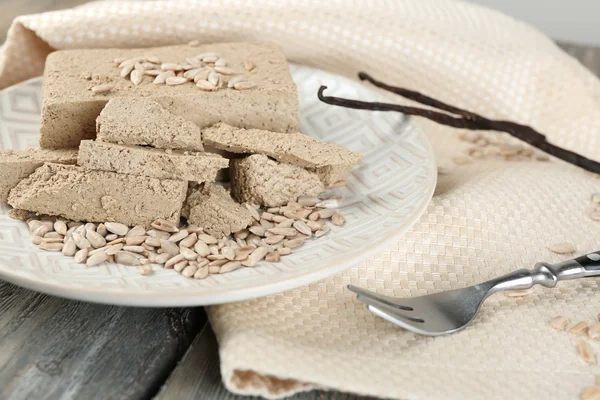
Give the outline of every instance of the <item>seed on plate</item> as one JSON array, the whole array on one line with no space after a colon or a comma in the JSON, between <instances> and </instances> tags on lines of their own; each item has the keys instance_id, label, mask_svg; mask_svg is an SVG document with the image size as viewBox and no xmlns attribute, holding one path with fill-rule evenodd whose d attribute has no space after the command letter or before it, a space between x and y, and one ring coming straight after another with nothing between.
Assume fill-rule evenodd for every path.
<instances>
[{"instance_id":1,"label":"seed on plate","mask_svg":"<svg viewBox=\"0 0 600 400\"><path fill-rule=\"evenodd\" d=\"M580 339L577 345L577 350L579 354L587 364L595 364L596 362L596 357L591 347L584 339Z\"/></svg>"},{"instance_id":2,"label":"seed on plate","mask_svg":"<svg viewBox=\"0 0 600 400\"><path fill-rule=\"evenodd\" d=\"M161 254L159 254L157 255L155 261L156 263L160 264L164 264L173 256L170 254L165 252Z\"/></svg>"},{"instance_id":3,"label":"seed on plate","mask_svg":"<svg viewBox=\"0 0 600 400\"><path fill-rule=\"evenodd\" d=\"M64 236L66 235L68 229L66 224L65 222L61 220L57 220L53 225L54 227L54 231Z\"/></svg>"},{"instance_id":4,"label":"seed on plate","mask_svg":"<svg viewBox=\"0 0 600 400\"><path fill-rule=\"evenodd\" d=\"M86 260L88 256L88 249L82 249L78 251L77 251L74 256L74 261L77 263L84 263Z\"/></svg>"},{"instance_id":5,"label":"seed on plate","mask_svg":"<svg viewBox=\"0 0 600 400\"><path fill-rule=\"evenodd\" d=\"M115 260L117 263L125 265L135 266L140 265L140 261L138 257L134 254L130 252L126 251L119 251L114 254Z\"/></svg>"},{"instance_id":6,"label":"seed on plate","mask_svg":"<svg viewBox=\"0 0 600 400\"><path fill-rule=\"evenodd\" d=\"M198 254L197 253L190 249L185 247L182 247L181 249L181 253L179 254L183 255L184 259L189 260L187 261L196 260L198 256Z\"/></svg>"},{"instance_id":7,"label":"seed on plate","mask_svg":"<svg viewBox=\"0 0 600 400\"><path fill-rule=\"evenodd\" d=\"M235 75L230 78L227 85L228 88L233 88L236 84L244 81L244 76L240 75Z\"/></svg>"},{"instance_id":8,"label":"seed on plate","mask_svg":"<svg viewBox=\"0 0 600 400\"><path fill-rule=\"evenodd\" d=\"M187 265L181 272L181 273L184 277L191 278L192 278L198 269L198 267L194 265Z\"/></svg>"},{"instance_id":9,"label":"seed on plate","mask_svg":"<svg viewBox=\"0 0 600 400\"><path fill-rule=\"evenodd\" d=\"M189 232L185 229L183 229L171 235L168 240L172 242L178 242L183 239L184 239L189 236Z\"/></svg>"},{"instance_id":10,"label":"seed on plate","mask_svg":"<svg viewBox=\"0 0 600 400\"><path fill-rule=\"evenodd\" d=\"M114 234L107 234L105 237L105 239L109 242L113 241L118 239L118 235Z\"/></svg>"},{"instance_id":11,"label":"seed on plate","mask_svg":"<svg viewBox=\"0 0 600 400\"><path fill-rule=\"evenodd\" d=\"M162 239L168 239L171 235L169 232L161 231L153 229L148 231L146 233L148 236L157 238Z\"/></svg>"},{"instance_id":12,"label":"seed on plate","mask_svg":"<svg viewBox=\"0 0 600 400\"><path fill-rule=\"evenodd\" d=\"M311 229L304 221L298 220L293 223L293 227L299 232L305 235L310 236L312 235L312 231Z\"/></svg>"},{"instance_id":13,"label":"seed on plate","mask_svg":"<svg viewBox=\"0 0 600 400\"><path fill-rule=\"evenodd\" d=\"M284 242L284 246L292 249L300 246L304 243L305 239L303 238L296 238L294 239L287 240Z\"/></svg>"},{"instance_id":14,"label":"seed on plate","mask_svg":"<svg viewBox=\"0 0 600 400\"><path fill-rule=\"evenodd\" d=\"M555 243L548 246L548 249L553 252L559 254L569 254L575 252L575 247L571 244L566 242L562 242L560 243Z\"/></svg>"},{"instance_id":15,"label":"seed on plate","mask_svg":"<svg viewBox=\"0 0 600 400\"><path fill-rule=\"evenodd\" d=\"M280 241L284 240L285 236L283 235L272 235L274 236L270 236L264 239L264 242L269 245L273 245L280 242Z\"/></svg>"},{"instance_id":16,"label":"seed on plate","mask_svg":"<svg viewBox=\"0 0 600 400\"><path fill-rule=\"evenodd\" d=\"M77 232L73 232L72 237L76 245L79 249L90 248L91 244L88 240L78 233Z\"/></svg>"},{"instance_id":17,"label":"seed on plate","mask_svg":"<svg viewBox=\"0 0 600 400\"><path fill-rule=\"evenodd\" d=\"M225 256L226 259L230 260L234 260L234 259L236 256L235 250L232 247L226 246L221 249L221 254Z\"/></svg>"},{"instance_id":18,"label":"seed on plate","mask_svg":"<svg viewBox=\"0 0 600 400\"><path fill-rule=\"evenodd\" d=\"M42 237L47 233L49 232L49 228L45 225L40 225L40 226L36 228L33 232L34 235Z\"/></svg>"},{"instance_id":19,"label":"seed on plate","mask_svg":"<svg viewBox=\"0 0 600 400\"><path fill-rule=\"evenodd\" d=\"M120 223L114 222L106 222L104 225L109 232L122 236L126 234L128 232L129 228L125 225Z\"/></svg>"},{"instance_id":20,"label":"seed on plate","mask_svg":"<svg viewBox=\"0 0 600 400\"><path fill-rule=\"evenodd\" d=\"M110 256L113 255L122 250L123 246L124 248L123 244L120 243L118 244L108 246L106 250L106 254Z\"/></svg>"},{"instance_id":21,"label":"seed on plate","mask_svg":"<svg viewBox=\"0 0 600 400\"><path fill-rule=\"evenodd\" d=\"M179 254L180 250L178 246L173 242L168 240L162 239L161 240L161 248L163 251L173 255L175 255Z\"/></svg>"},{"instance_id":22,"label":"seed on plate","mask_svg":"<svg viewBox=\"0 0 600 400\"><path fill-rule=\"evenodd\" d=\"M188 81L185 77L175 76L177 77L168 77L165 82L167 85L172 86L179 85L184 83Z\"/></svg>"},{"instance_id":23,"label":"seed on plate","mask_svg":"<svg viewBox=\"0 0 600 400\"><path fill-rule=\"evenodd\" d=\"M184 260L184 256L182 254L178 254L178 255L173 256L166 261L165 264L164 268L168 269L173 267L176 264Z\"/></svg>"},{"instance_id":24,"label":"seed on plate","mask_svg":"<svg viewBox=\"0 0 600 400\"><path fill-rule=\"evenodd\" d=\"M332 223L337 226L341 226L345 223L345 219L341 213L335 213L331 218Z\"/></svg>"},{"instance_id":25,"label":"seed on plate","mask_svg":"<svg viewBox=\"0 0 600 400\"><path fill-rule=\"evenodd\" d=\"M221 267L219 271L220 274L234 271L242 267L242 266L241 262L237 261L230 261L221 266Z\"/></svg>"},{"instance_id":26,"label":"seed on plate","mask_svg":"<svg viewBox=\"0 0 600 400\"><path fill-rule=\"evenodd\" d=\"M62 249L62 254L66 256L74 256L77 250L77 246L75 244L74 240L70 237L64 244L63 248Z\"/></svg>"},{"instance_id":27,"label":"seed on plate","mask_svg":"<svg viewBox=\"0 0 600 400\"><path fill-rule=\"evenodd\" d=\"M570 320L568 318L560 316L559 316L552 318L549 322L550 327L557 330L564 331L566 330L568 324L569 325L570 324Z\"/></svg>"},{"instance_id":28,"label":"seed on plate","mask_svg":"<svg viewBox=\"0 0 600 400\"><path fill-rule=\"evenodd\" d=\"M167 78L174 77L175 77L175 73L174 72L169 70L161 73L158 75L156 77L153 82L155 84L165 84Z\"/></svg>"},{"instance_id":29,"label":"seed on plate","mask_svg":"<svg viewBox=\"0 0 600 400\"><path fill-rule=\"evenodd\" d=\"M200 240L199 240L195 243L194 248L194 250L199 256L204 257L208 256L210 254L210 250L208 246L204 241Z\"/></svg>"},{"instance_id":30,"label":"seed on plate","mask_svg":"<svg viewBox=\"0 0 600 400\"><path fill-rule=\"evenodd\" d=\"M104 237L107 236L108 232L108 231L103 223L101 223L97 226L96 231L96 232Z\"/></svg>"},{"instance_id":31,"label":"seed on plate","mask_svg":"<svg viewBox=\"0 0 600 400\"><path fill-rule=\"evenodd\" d=\"M134 246L141 245L150 237L143 235L145 236L126 236L124 240L126 245L130 245ZM157 239L155 238L151 238L155 240Z\"/></svg>"},{"instance_id":32,"label":"seed on plate","mask_svg":"<svg viewBox=\"0 0 600 400\"><path fill-rule=\"evenodd\" d=\"M206 234L202 233L204 234L198 234L198 239L202 241L207 244L214 244L218 243L218 240L214 237L210 235Z\"/></svg>"},{"instance_id":33,"label":"seed on plate","mask_svg":"<svg viewBox=\"0 0 600 400\"><path fill-rule=\"evenodd\" d=\"M256 85L254 83L246 81L242 81L242 82L235 83L233 86L234 89L239 90L248 90L254 88Z\"/></svg>"},{"instance_id":34,"label":"seed on plate","mask_svg":"<svg viewBox=\"0 0 600 400\"><path fill-rule=\"evenodd\" d=\"M165 220L159 219L151 223L151 226L156 229L162 231L173 233L178 232L179 230L176 225L170 222Z\"/></svg>"},{"instance_id":35,"label":"seed on plate","mask_svg":"<svg viewBox=\"0 0 600 400\"><path fill-rule=\"evenodd\" d=\"M99 248L105 246L106 244L106 240L103 236L99 234L94 230L87 230L86 233L86 239L90 242L91 246L95 248Z\"/></svg>"},{"instance_id":36,"label":"seed on plate","mask_svg":"<svg viewBox=\"0 0 600 400\"><path fill-rule=\"evenodd\" d=\"M267 231L271 232L273 234L277 235L290 236L294 236L296 235L298 231L294 228L288 227L290 228L275 227L277 228L272 228Z\"/></svg>"},{"instance_id":37,"label":"seed on plate","mask_svg":"<svg viewBox=\"0 0 600 400\"><path fill-rule=\"evenodd\" d=\"M321 221L312 221L310 220L306 222L307 226L313 231L317 231L323 228L326 225Z\"/></svg>"},{"instance_id":38,"label":"seed on plate","mask_svg":"<svg viewBox=\"0 0 600 400\"><path fill-rule=\"evenodd\" d=\"M31 242L35 245L37 245L41 244L43 240L42 237L36 235L32 235L31 238Z\"/></svg>"},{"instance_id":39,"label":"seed on plate","mask_svg":"<svg viewBox=\"0 0 600 400\"><path fill-rule=\"evenodd\" d=\"M46 242L42 242L38 247L43 250L50 251L62 251L64 245L60 242L49 242L51 243Z\"/></svg>"},{"instance_id":40,"label":"seed on plate","mask_svg":"<svg viewBox=\"0 0 600 400\"><path fill-rule=\"evenodd\" d=\"M178 272L182 272L184 268L188 265L189 262L187 260L183 260L173 265L173 269Z\"/></svg>"},{"instance_id":41,"label":"seed on plate","mask_svg":"<svg viewBox=\"0 0 600 400\"><path fill-rule=\"evenodd\" d=\"M46 239L60 239L64 238L64 235L61 235L60 233L52 231L47 233L43 236Z\"/></svg>"},{"instance_id":42,"label":"seed on plate","mask_svg":"<svg viewBox=\"0 0 600 400\"><path fill-rule=\"evenodd\" d=\"M186 247L190 248L195 245L195 244L198 240L197 235L196 233L193 233L189 235L184 239L179 242L180 247Z\"/></svg>"},{"instance_id":43,"label":"seed on plate","mask_svg":"<svg viewBox=\"0 0 600 400\"><path fill-rule=\"evenodd\" d=\"M253 71L256 67L256 66L253 62L249 60L245 60L244 64L244 68L249 72Z\"/></svg>"},{"instance_id":44,"label":"seed on plate","mask_svg":"<svg viewBox=\"0 0 600 400\"><path fill-rule=\"evenodd\" d=\"M29 227L30 232L33 232L42 225L41 221L37 220L32 220L27 223Z\"/></svg>"},{"instance_id":45,"label":"seed on plate","mask_svg":"<svg viewBox=\"0 0 600 400\"><path fill-rule=\"evenodd\" d=\"M265 235L266 230L263 226L257 225L259 226L252 226L249 228L248 228L250 232L260 237L264 237Z\"/></svg>"},{"instance_id":46,"label":"seed on plate","mask_svg":"<svg viewBox=\"0 0 600 400\"><path fill-rule=\"evenodd\" d=\"M92 255L87 259L86 264L88 267L96 265L106 261L108 259L108 255L104 252L99 252Z\"/></svg>"},{"instance_id":47,"label":"seed on plate","mask_svg":"<svg viewBox=\"0 0 600 400\"><path fill-rule=\"evenodd\" d=\"M598 386L590 386L586 388L581 392L580 396L580 400L600 400L600 387Z\"/></svg>"},{"instance_id":48,"label":"seed on plate","mask_svg":"<svg viewBox=\"0 0 600 400\"><path fill-rule=\"evenodd\" d=\"M194 275L194 279L203 279L207 277L209 273L209 268L206 264L205 266L199 267L198 268L195 273Z\"/></svg>"},{"instance_id":49,"label":"seed on plate","mask_svg":"<svg viewBox=\"0 0 600 400\"><path fill-rule=\"evenodd\" d=\"M270 262L279 262L280 260L280 254L276 251L266 254L265 261Z\"/></svg>"},{"instance_id":50,"label":"seed on plate","mask_svg":"<svg viewBox=\"0 0 600 400\"><path fill-rule=\"evenodd\" d=\"M587 333L588 329L588 324L584 321L580 321L570 328L568 331L573 334L578 335L584 335Z\"/></svg>"},{"instance_id":51,"label":"seed on plate","mask_svg":"<svg viewBox=\"0 0 600 400\"><path fill-rule=\"evenodd\" d=\"M136 267L139 274L142 275L147 275L152 272L152 268L151 265L147 264L141 264Z\"/></svg>"},{"instance_id":52,"label":"seed on plate","mask_svg":"<svg viewBox=\"0 0 600 400\"><path fill-rule=\"evenodd\" d=\"M282 247L277 250L277 251L280 256L283 256L291 254L292 252L291 248L287 247Z\"/></svg>"},{"instance_id":53,"label":"seed on plate","mask_svg":"<svg viewBox=\"0 0 600 400\"><path fill-rule=\"evenodd\" d=\"M254 251L252 252L246 260L242 262L242 265L249 267L253 267L260 261L265 257L269 250L265 247L259 247Z\"/></svg>"}]
</instances>

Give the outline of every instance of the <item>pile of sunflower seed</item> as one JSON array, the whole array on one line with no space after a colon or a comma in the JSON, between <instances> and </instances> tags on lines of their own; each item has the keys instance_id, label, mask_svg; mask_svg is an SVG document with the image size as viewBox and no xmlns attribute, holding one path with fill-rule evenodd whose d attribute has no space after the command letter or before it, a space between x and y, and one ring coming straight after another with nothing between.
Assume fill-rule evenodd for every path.
<instances>
[{"instance_id":1,"label":"pile of sunflower seed","mask_svg":"<svg viewBox=\"0 0 600 400\"><path fill-rule=\"evenodd\" d=\"M107 222L98 224L77 222L54 217L33 217L18 210L10 210L9 215L14 218L26 220L32 233L32 242L42 250L60 252L64 255L74 257L75 262L85 264L89 267L105 262L113 262L137 267L140 274L145 275L152 272L151 264L157 264L176 271L189 278L202 279L211 274L222 274L246 267L255 267L260 261L277 262L309 239L321 237L330 231L328 224L343 225L346 221L338 209L344 199L340 196L330 196L326 198L302 196L284 206L263 210L254 205L244 204L254 218L251 226L227 237L218 238L204 232L202 228L195 225L177 226L170 222L162 220L153 221L149 230L142 226L131 227L115 222Z\"/></svg>"}]
</instances>

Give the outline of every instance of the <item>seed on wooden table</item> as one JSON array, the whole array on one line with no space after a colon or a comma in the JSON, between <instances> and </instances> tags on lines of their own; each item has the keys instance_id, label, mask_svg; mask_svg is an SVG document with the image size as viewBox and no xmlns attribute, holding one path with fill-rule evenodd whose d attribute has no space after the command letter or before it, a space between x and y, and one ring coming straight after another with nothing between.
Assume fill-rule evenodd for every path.
<instances>
[{"instance_id":1,"label":"seed on wooden table","mask_svg":"<svg viewBox=\"0 0 600 400\"><path fill-rule=\"evenodd\" d=\"M195 244L198 240L197 235L196 233L192 233L184 239L179 243L180 247L186 247L190 248L195 245Z\"/></svg>"},{"instance_id":2,"label":"seed on wooden table","mask_svg":"<svg viewBox=\"0 0 600 400\"><path fill-rule=\"evenodd\" d=\"M201 266L203 267L198 267L194 275L194 279L203 279L207 277L209 273L209 267L207 266Z\"/></svg>"},{"instance_id":3,"label":"seed on wooden table","mask_svg":"<svg viewBox=\"0 0 600 400\"><path fill-rule=\"evenodd\" d=\"M187 265L181 272L181 273L184 277L191 278L192 278L197 271L198 269L198 267L194 265Z\"/></svg>"},{"instance_id":4,"label":"seed on wooden table","mask_svg":"<svg viewBox=\"0 0 600 400\"><path fill-rule=\"evenodd\" d=\"M178 272L182 272L184 268L188 265L188 261L187 260L183 260L179 262L175 264L174 263L173 269Z\"/></svg>"},{"instance_id":5,"label":"seed on wooden table","mask_svg":"<svg viewBox=\"0 0 600 400\"><path fill-rule=\"evenodd\" d=\"M182 84L187 82L188 81L187 78L178 76L174 77L168 77L165 81L166 85L173 86Z\"/></svg>"},{"instance_id":6,"label":"seed on wooden table","mask_svg":"<svg viewBox=\"0 0 600 400\"><path fill-rule=\"evenodd\" d=\"M109 232L122 236L126 234L128 232L129 228L125 225L120 223L114 222L106 222L104 225Z\"/></svg>"},{"instance_id":7,"label":"seed on wooden table","mask_svg":"<svg viewBox=\"0 0 600 400\"><path fill-rule=\"evenodd\" d=\"M284 246L292 249L301 246L305 241L305 239L303 238L294 238L296 239L287 240L284 242Z\"/></svg>"},{"instance_id":8,"label":"seed on wooden table","mask_svg":"<svg viewBox=\"0 0 600 400\"><path fill-rule=\"evenodd\" d=\"M244 64L244 68L249 72L253 71L256 67L256 65L250 60L245 60Z\"/></svg>"},{"instance_id":9,"label":"seed on wooden table","mask_svg":"<svg viewBox=\"0 0 600 400\"><path fill-rule=\"evenodd\" d=\"M558 243L552 244L547 248L551 251L558 254L569 254L575 252L575 248L572 244L564 242L562 243Z\"/></svg>"},{"instance_id":10,"label":"seed on wooden table","mask_svg":"<svg viewBox=\"0 0 600 400\"><path fill-rule=\"evenodd\" d=\"M176 225L170 222L165 220L160 219L153 222L152 222L151 226L156 229L162 231L173 233L178 232L179 230Z\"/></svg>"},{"instance_id":11,"label":"seed on wooden table","mask_svg":"<svg viewBox=\"0 0 600 400\"><path fill-rule=\"evenodd\" d=\"M138 257L134 254L126 251L119 251L114 254L115 260L117 263L125 265L135 266L140 265L140 261Z\"/></svg>"},{"instance_id":12,"label":"seed on wooden table","mask_svg":"<svg viewBox=\"0 0 600 400\"><path fill-rule=\"evenodd\" d=\"M75 244L74 240L70 237L64 244L63 248L62 249L62 254L66 256L74 256L77 250L77 246Z\"/></svg>"},{"instance_id":13,"label":"seed on wooden table","mask_svg":"<svg viewBox=\"0 0 600 400\"><path fill-rule=\"evenodd\" d=\"M244 81L234 84L233 87L234 89L242 91L243 90L248 90L253 88L257 85L253 84L255 83Z\"/></svg>"},{"instance_id":14,"label":"seed on wooden table","mask_svg":"<svg viewBox=\"0 0 600 400\"><path fill-rule=\"evenodd\" d=\"M196 260L198 256L198 254L197 253L190 249L185 247L182 247L181 249L181 253L179 254L183 255L184 259L189 260L187 261Z\"/></svg>"},{"instance_id":15,"label":"seed on wooden table","mask_svg":"<svg viewBox=\"0 0 600 400\"><path fill-rule=\"evenodd\" d=\"M196 242L194 246L194 250L199 256L204 257L209 255L210 254L210 250L207 244L200 240Z\"/></svg>"},{"instance_id":16,"label":"seed on wooden table","mask_svg":"<svg viewBox=\"0 0 600 400\"><path fill-rule=\"evenodd\" d=\"M49 242L51 243L46 242L42 242L38 247L43 250L48 251L61 251L63 248L64 244L60 242Z\"/></svg>"},{"instance_id":17,"label":"seed on wooden table","mask_svg":"<svg viewBox=\"0 0 600 400\"><path fill-rule=\"evenodd\" d=\"M170 240L161 239L161 248L163 251L173 255L175 255L179 254L179 248L174 242L168 241Z\"/></svg>"},{"instance_id":18,"label":"seed on wooden table","mask_svg":"<svg viewBox=\"0 0 600 400\"><path fill-rule=\"evenodd\" d=\"M569 325L570 324L570 320L568 318L560 316L559 316L552 318L549 322L550 327L557 330L564 331L566 330L568 324Z\"/></svg>"},{"instance_id":19,"label":"seed on wooden table","mask_svg":"<svg viewBox=\"0 0 600 400\"><path fill-rule=\"evenodd\" d=\"M241 262L237 261L230 261L223 265L222 265L219 271L220 274L231 272L238 269L242 267L242 266Z\"/></svg>"},{"instance_id":20,"label":"seed on wooden table","mask_svg":"<svg viewBox=\"0 0 600 400\"><path fill-rule=\"evenodd\" d=\"M173 256L170 254L165 252L161 254L159 254L157 255L155 261L156 263L160 264L164 264Z\"/></svg>"},{"instance_id":21,"label":"seed on wooden table","mask_svg":"<svg viewBox=\"0 0 600 400\"><path fill-rule=\"evenodd\" d=\"M581 392L580 396L580 400L600 400L600 387L598 386L590 386L586 388Z\"/></svg>"},{"instance_id":22,"label":"seed on wooden table","mask_svg":"<svg viewBox=\"0 0 600 400\"><path fill-rule=\"evenodd\" d=\"M110 256L110 255L114 255L118 252L123 248L123 244L119 243L120 244L117 244L109 246L108 247L106 250L106 254Z\"/></svg>"},{"instance_id":23,"label":"seed on wooden table","mask_svg":"<svg viewBox=\"0 0 600 400\"><path fill-rule=\"evenodd\" d=\"M153 82L155 84L165 84L167 78L171 77L175 77L175 75L174 71L170 71L170 70L157 75Z\"/></svg>"},{"instance_id":24,"label":"seed on wooden table","mask_svg":"<svg viewBox=\"0 0 600 400\"><path fill-rule=\"evenodd\" d=\"M264 258L269 251L266 247L259 247L254 251L252 252L246 260L242 262L242 265L249 267L254 267L258 262Z\"/></svg>"},{"instance_id":25,"label":"seed on wooden table","mask_svg":"<svg viewBox=\"0 0 600 400\"><path fill-rule=\"evenodd\" d=\"M57 220L53 225L56 232L64 236L66 235L68 229L66 224L65 222L61 220Z\"/></svg>"},{"instance_id":26,"label":"seed on wooden table","mask_svg":"<svg viewBox=\"0 0 600 400\"><path fill-rule=\"evenodd\" d=\"M591 347L585 340L581 339L580 339L577 345L577 350L579 354L587 364L595 364L596 362L596 357Z\"/></svg>"},{"instance_id":27,"label":"seed on wooden table","mask_svg":"<svg viewBox=\"0 0 600 400\"><path fill-rule=\"evenodd\" d=\"M337 213L333 215L331 219L332 223L337 226L341 226L345 223L345 219L341 213Z\"/></svg>"},{"instance_id":28,"label":"seed on wooden table","mask_svg":"<svg viewBox=\"0 0 600 400\"><path fill-rule=\"evenodd\" d=\"M43 241L42 237L36 235L32 235L31 237L31 241L34 245L38 245L42 243Z\"/></svg>"},{"instance_id":29,"label":"seed on wooden table","mask_svg":"<svg viewBox=\"0 0 600 400\"><path fill-rule=\"evenodd\" d=\"M198 239L207 244L217 244L218 242L218 240L214 237L210 235L206 234L198 234Z\"/></svg>"},{"instance_id":30,"label":"seed on wooden table","mask_svg":"<svg viewBox=\"0 0 600 400\"><path fill-rule=\"evenodd\" d=\"M87 259L86 263L87 267L96 265L106 261L108 259L108 255L104 252L99 252L92 255Z\"/></svg>"},{"instance_id":31,"label":"seed on wooden table","mask_svg":"<svg viewBox=\"0 0 600 400\"><path fill-rule=\"evenodd\" d=\"M276 251L266 254L265 261L270 262L279 262L280 260L280 254Z\"/></svg>"},{"instance_id":32,"label":"seed on wooden table","mask_svg":"<svg viewBox=\"0 0 600 400\"><path fill-rule=\"evenodd\" d=\"M184 260L184 256L182 254L178 254L178 255L172 257L167 260L164 267L167 269L171 268L176 264Z\"/></svg>"},{"instance_id":33,"label":"seed on wooden table","mask_svg":"<svg viewBox=\"0 0 600 400\"><path fill-rule=\"evenodd\" d=\"M172 242L178 242L183 239L184 239L189 236L189 232L186 230L184 229L171 235L168 240Z\"/></svg>"},{"instance_id":34,"label":"seed on wooden table","mask_svg":"<svg viewBox=\"0 0 600 400\"><path fill-rule=\"evenodd\" d=\"M77 263L84 263L86 260L88 256L88 249L82 249L78 251L77 251L74 256L74 261Z\"/></svg>"},{"instance_id":35,"label":"seed on wooden table","mask_svg":"<svg viewBox=\"0 0 600 400\"><path fill-rule=\"evenodd\" d=\"M109 242L113 241L118 239L118 235L116 234L107 234L105 237L105 239Z\"/></svg>"},{"instance_id":36,"label":"seed on wooden table","mask_svg":"<svg viewBox=\"0 0 600 400\"><path fill-rule=\"evenodd\" d=\"M99 248L105 246L106 244L106 240L103 236L99 234L94 230L87 230L86 233L86 237L89 242L90 242L91 246L95 248Z\"/></svg>"},{"instance_id":37,"label":"seed on wooden table","mask_svg":"<svg viewBox=\"0 0 600 400\"><path fill-rule=\"evenodd\" d=\"M588 328L588 324L584 321L580 321L570 328L568 331L573 334L578 335L585 335L587 332Z\"/></svg>"}]
</instances>

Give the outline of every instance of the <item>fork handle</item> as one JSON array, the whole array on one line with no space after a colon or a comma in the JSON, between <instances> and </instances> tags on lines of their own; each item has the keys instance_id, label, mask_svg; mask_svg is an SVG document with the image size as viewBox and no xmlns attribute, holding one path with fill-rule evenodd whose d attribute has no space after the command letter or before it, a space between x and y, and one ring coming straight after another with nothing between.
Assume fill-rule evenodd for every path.
<instances>
[{"instance_id":1,"label":"fork handle","mask_svg":"<svg viewBox=\"0 0 600 400\"><path fill-rule=\"evenodd\" d=\"M484 285L489 285L489 294L505 290L512 290L527 289L532 287L537 284L551 288L555 287L558 281L600 276L600 250L580 257L555 264L551 264L542 262L536 264L533 270L522 269L496 278L484 283Z\"/></svg>"}]
</instances>

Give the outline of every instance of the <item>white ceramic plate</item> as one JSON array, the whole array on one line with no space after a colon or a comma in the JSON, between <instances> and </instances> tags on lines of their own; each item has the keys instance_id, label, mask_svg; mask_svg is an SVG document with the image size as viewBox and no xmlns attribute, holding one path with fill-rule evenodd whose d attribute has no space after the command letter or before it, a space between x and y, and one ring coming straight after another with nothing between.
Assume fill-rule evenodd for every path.
<instances>
[{"instance_id":1,"label":"white ceramic plate","mask_svg":"<svg viewBox=\"0 0 600 400\"><path fill-rule=\"evenodd\" d=\"M350 80L306 67L292 66L293 77L298 86L301 110L301 131L318 139L337 143L364 154L364 163L353 172L345 189L335 189L347 198L342 209L347 221L344 227L333 227L327 236L310 241L279 263L264 263L255 268L247 268L201 280L188 279L171 270L155 267L150 275L140 277L135 268L116 264L105 264L89 268L57 253L38 250L30 241L30 234L25 223L11 219L6 215L9 209L6 204L0 205L0 278L30 289L68 298L109 304L137 306L196 306L238 301L285 291L314 282L342 271L376 254L409 229L424 211L434 192L437 174L433 152L426 138L404 116L394 113L383 113L352 110L325 105L316 98L317 89L322 83L329 87L327 93L366 100L376 100L377 96L371 91ZM41 103L41 77L0 92L0 144L3 149L21 149L37 146Z\"/></svg>"}]
</instances>

